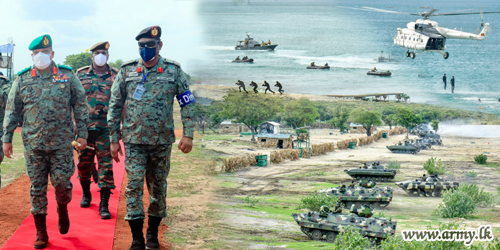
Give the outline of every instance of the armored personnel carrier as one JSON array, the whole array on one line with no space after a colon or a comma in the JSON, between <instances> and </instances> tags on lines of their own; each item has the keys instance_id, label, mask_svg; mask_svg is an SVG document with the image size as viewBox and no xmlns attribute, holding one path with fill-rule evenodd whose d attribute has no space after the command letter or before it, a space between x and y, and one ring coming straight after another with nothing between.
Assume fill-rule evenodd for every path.
<instances>
[{"instance_id":1,"label":"armored personnel carrier","mask_svg":"<svg viewBox=\"0 0 500 250\"><path fill-rule=\"evenodd\" d=\"M397 144L390 146L385 146L393 153L399 153L416 154L420 151L420 147L416 145L412 144L408 141L404 141L404 143L400 142Z\"/></svg>"},{"instance_id":2,"label":"armored personnel carrier","mask_svg":"<svg viewBox=\"0 0 500 250\"><path fill-rule=\"evenodd\" d=\"M442 145L442 141L440 137L441 136L437 134L432 131L429 131L425 132L420 132L418 133L419 137L423 138L426 141L432 144L433 145Z\"/></svg>"},{"instance_id":3,"label":"armored personnel carrier","mask_svg":"<svg viewBox=\"0 0 500 250\"><path fill-rule=\"evenodd\" d=\"M354 186L354 181L351 185L347 186L343 184L339 187L326 189L318 191L321 193L324 193L329 196L334 196L339 198L339 202L343 203L345 207L350 207L354 204L370 205L376 207L385 207L389 205L392 199L393 195L393 190L388 187L375 187L376 183L372 181L366 180L360 180L358 186Z\"/></svg>"},{"instance_id":4,"label":"armored personnel carrier","mask_svg":"<svg viewBox=\"0 0 500 250\"><path fill-rule=\"evenodd\" d=\"M379 181L386 182L393 179L397 171L393 169L388 169L386 168L378 162L375 162L369 165L365 162L363 167L356 168L352 168L345 170L344 169L345 173L358 180L372 180L377 182Z\"/></svg>"},{"instance_id":5,"label":"armored personnel carrier","mask_svg":"<svg viewBox=\"0 0 500 250\"><path fill-rule=\"evenodd\" d=\"M373 213L372 207L365 205L352 205L349 213L342 213L342 210L335 209L334 211L330 210L328 206L322 206L319 211L311 211L307 213L294 213L292 216L300 227L302 232L307 235L310 239L319 241L334 242L336 239L338 233L344 228L349 226L360 232L363 236L371 238L378 242L387 238L391 235L395 234L397 223L389 219L378 217L372 217Z\"/></svg>"},{"instance_id":6,"label":"armored personnel carrier","mask_svg":"<svg viewBox=\"0 0 500 250\"><path fill-rule=\"evenodd\" d=\"M416 138L415 140L412 144L416 146L420 147L421 150L430 149L431 149L432 145L429 141L422 138Z\"/></svg>"},{"instance_id":7,"label":"armored personnel carrier","mask_svg":"<svg viewBox=\"0 0 500 250\"><path fill-rule=\"evenodd\" d=\"M413 181L409 180L400 182L396 182L395 184L403 189L407 193L412 196L421 196L428 197L432 196L436 197L440 197L443 191L458 188L459 184L458 182L446 181L442 178L437 175L426 176L425 173L423 176Z\"/></svg>"}]
</instances>

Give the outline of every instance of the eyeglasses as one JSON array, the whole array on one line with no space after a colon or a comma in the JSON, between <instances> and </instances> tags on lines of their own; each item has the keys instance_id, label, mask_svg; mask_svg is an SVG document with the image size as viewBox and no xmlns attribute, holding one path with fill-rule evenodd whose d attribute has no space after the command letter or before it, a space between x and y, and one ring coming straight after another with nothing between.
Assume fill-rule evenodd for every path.
<instances>
[{"instance_id":1,"label":"eyeglasses","mask_svg":"<svg viewBox=\"0 0 500 250\"><path fill-rule=\"evenodd\" d=\"M159 41L155 40L147 42L138 42L139 48L145 48L143 47L152 48L156 47Z\"/></svg>"}]
</instances>

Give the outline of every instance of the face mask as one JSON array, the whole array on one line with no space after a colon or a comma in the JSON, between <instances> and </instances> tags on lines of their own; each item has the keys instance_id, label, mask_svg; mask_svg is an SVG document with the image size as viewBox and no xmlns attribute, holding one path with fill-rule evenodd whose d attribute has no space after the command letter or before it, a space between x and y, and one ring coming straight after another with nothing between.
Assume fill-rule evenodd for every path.
<instances>
[{"instance_id":1,"label":"face mask","mask_svg":"<svg viewBox=\"0 0 500 250\"><path fill-rule=\"evenodd\" d=\"M94 56L94 61L97 66L103 66L105 65L107 61L107 57L106 56L102 54L97 54L99 55Z\"/></svg>"},{"instance_id":2,"label":"face mask","mask_svg":"<svg viewBox=\"0 0 500 250\"><path fill-rule=\"evenodd\" d=\"M40 52L39 53L32 57L36 68L43 70L47 68L51 63L50 54L47 54Z\"/></svg>"},{"instance_id":3,"label":"face mask","mask_svg":"<svg viewBox=\"0 0 500 250\"><path fill-rule=\"evenodd\" d=\"M140 48L139 50L141 58L146 62L150 61L154 59L156 54L156 47L154 48L149 48L143 47L145 48Z\"/></svg>"}]
</instances>

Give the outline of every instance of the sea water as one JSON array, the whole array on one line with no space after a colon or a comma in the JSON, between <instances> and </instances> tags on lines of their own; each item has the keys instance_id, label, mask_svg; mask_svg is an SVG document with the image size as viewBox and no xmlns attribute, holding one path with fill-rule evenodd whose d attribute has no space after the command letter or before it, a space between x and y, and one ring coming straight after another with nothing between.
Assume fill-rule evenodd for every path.
<instances>
[{"instance_id":1,"label":"sea water","mask_svg":"<svg viewBox=\"0 0 500 250\"><path fill-rule=\"evenodd\" d=\"M487 11L500 11L500 1L494 0L472 2L467 0L419 1L292 1L270 0L238 4L234 1L201 1L197 11L203 26L203 54L192 64L192 75L202 78L204 83L238 87L234 84L239 78L248 85L252 80L261 84L265 79L273 86L279 80L287 93L326 95L342 95L401 92L409 95L411 102L428 103L476 111L500 113L500 64L500 14L484 14L484 22L493 26L493 32L482 41L449 39L445 42L450 55L446 61L439 53L418 54L414 60L404 56L407 49L392 45L397 28L405 28L407 23L416 21L420 17L408 15L364 11L352 8L371 7L393 11L413 13L428 11L428 7L439 9L436 14L468 9L477 13L481 6ZM474 33L481 23L479 14L462 16L432 17L440 26ZM271 40L271 44L279 44L275 51L242 51L234 49L235 45L246 37L246 31L258 42ZM394 74L390 77L370 76L365 73L375 66L379 71L389 70ZM394 63L379 63L374 61L381 53L399 59ZM329 63L331 70L309 70L305 68L313 61L318 65ZM253 64L231 63L236 57L245 55L255 60ZM450 79L454 75L456 80L455 93L451 93ZM443 87L442 77L446 72L448 79L447 91Z\"/></svg>"}]
</instances>

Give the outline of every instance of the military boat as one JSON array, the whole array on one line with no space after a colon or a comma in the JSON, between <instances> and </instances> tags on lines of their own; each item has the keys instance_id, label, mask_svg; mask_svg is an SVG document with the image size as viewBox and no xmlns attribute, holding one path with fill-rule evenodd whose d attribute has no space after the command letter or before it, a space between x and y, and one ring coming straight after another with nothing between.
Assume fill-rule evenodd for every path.
<instances>
[{"instance_id":1,"label":"military boat","mask_svg":"<svg viewBox=\"0 0 500 250\"><path fill-rule=\"evenodd\" d=\"M308 69L330 69L330 66L327 64L323 65L311 65L306 68Z\"/></svg>"},{"instance_id":2,"label":"military boat","mask_svg":"<svg viewBox=\"0 0 500 250\"><path fill-rule=\"evenodd\" d=\"M251 58L249 58L244 60L240 59L236 60L236 59L231 62L242 63L246 63L244 62L249 63L251 63L255 60Z\"/></svg>"},{"instance_id":3,"label":"military boat","mask_svg":"<svg viewBox=\"0 0 500 250\"><path fill-rule=\"evenodd\" d=\"M251 35L250 33L246 33L247 37L244 41L237 41L240 43L236 45L235 50L273 50L279 45L275 44L274 45L268 44L262 44L256 41L251 37L249 36Z\"/></svg>"},{"instance_id":4,"label":"military boat","mask_svg":"<svg viewBox=\"0 0 500 250\"><path fill-rule=\"evenodd\" d=\"M350 208L349 213L342 213L342 209L331 210L328 206L321 206L319 211L311 211L307 213L294 213L292 216L300 227L302 232L307 235L310 239L319 241L334 242L342 228L351 227L365 237L371 238L378 242L386 239L390 236L395 234L397 222L394 222L390 219L379 217L373 217L373 209L367 205L353 205Z\"/></svg>"},{"instance_id":5,"label":"military boat","mask_svg":"<svg viewBox=\"0 0 500 250\"><path fill-rule=\"evenodd\" d=\"M367 75L384 76L390 76L393 74L388 70L386 71L369 71L368 70Z\"/></svg>"}]
</instances>

